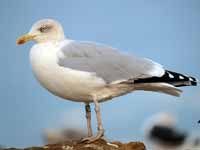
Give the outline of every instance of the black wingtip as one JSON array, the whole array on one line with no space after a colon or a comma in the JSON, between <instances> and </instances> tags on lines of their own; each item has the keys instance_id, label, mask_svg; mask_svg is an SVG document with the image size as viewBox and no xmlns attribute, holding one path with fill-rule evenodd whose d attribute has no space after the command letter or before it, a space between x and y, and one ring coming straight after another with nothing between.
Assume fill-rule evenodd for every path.
<instances>
[{"instance_id":1,"label":"black wingtip","mask_svg":"<svg viewBox=\"0 0 200 150\"><path fill-rule=\"evenodd\" d=\"M197 86L198 80L197 79L193 77L189 77L189 79L191 83L191 85L196 86Z\"/></svg>"},{"instance_id":2,"label":"black wingtip","mask_svg":"<svg viewBox=\"0 0 200 150\"><path fill-rule=\"evenodd\" d=\"M198 80L196 78L189 76L188 76L178 73L167 70L165 70L165 74L161 77L153 77L149 78L141 79L134 80L134 83L152 83L163 82L168 83L177 87L186 86L197 86Z\"/></svg>"},{"instance_id":3,"label":"black wingtip","mask_svg":"<svg viewBox=\"0 0 200 150\"><path fill-rule=\"evenodd\" d=\"M191 76L188 76L178 73L167 70L166 71L166 72L174 76L174 81L170 83L177 87L184 86L197 86L198 80L195 78Z\"/></svg>"}]
</instances>

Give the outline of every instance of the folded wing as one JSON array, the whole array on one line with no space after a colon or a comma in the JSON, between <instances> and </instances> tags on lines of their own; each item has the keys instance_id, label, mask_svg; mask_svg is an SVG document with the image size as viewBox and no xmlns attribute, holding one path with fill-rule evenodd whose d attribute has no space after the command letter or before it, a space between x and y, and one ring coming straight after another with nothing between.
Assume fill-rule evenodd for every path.
<instances>
[{"instance_id":1,"label":"folded wing","mask_svg":"<svg viewBox=\"0 0 200 150\"><path fill-rule=\"evenodd\" d=\"M70 68L75 70L84 71L96 74L96 75L104 80L108 83L110 83L123 80L124 81L132 79L140 79L152 77L161 77L165 72L162 66L148 59L142 58L137 57L133 55L129 55L121 52L116 49L111 47L90 42L81 42L71 41L70 43L66 43L61 49L58 53L58 63L60 66Z\"/></svg>"}]
</instances>

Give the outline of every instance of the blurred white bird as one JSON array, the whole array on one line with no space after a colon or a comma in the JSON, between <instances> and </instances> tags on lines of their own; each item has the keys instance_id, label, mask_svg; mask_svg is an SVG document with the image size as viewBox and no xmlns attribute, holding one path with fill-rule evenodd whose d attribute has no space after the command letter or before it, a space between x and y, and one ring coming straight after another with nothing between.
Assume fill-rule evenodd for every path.
<instances>
[{"instance_id":1,"label":"blurred white bird","mask_svg":"<svg viewBox=\"0 0 200 150\"><path fill-rule=\"evenodd\" d=\"M144 129L145 140L146 140L150 149L155 150L182 150L185 145L189 135L188 134L188 133L184 131L177 128L176 125L176 120L171 114L167 113L159 113L155 115L154 115L147 121L146 121Z\"/></svg>"},{"instance_id":2,"label":"blurred white bird","mask_svg":"<svg viewBox=\"0 0 200 150\"><path fill-rule=\"evenodd\" d=\"M145 121L144 128L144 135L147 147L152 150L200 150L200 135L198 131L187 131L178 129L177 124L177 120L172 114L164 112L160 113L158 113L154 115Z\"/></svg>"},{"instance_id":3,"label":"blurred white bird","mask_svg":"<svg viewBox=\"0 0 200 150\"><path fill-rule=\"evenodd\" d=\"M45 144L53 144L60 143L68 141L68 142L77 141L81 140L82 138L82 137L86 136L86 132L83 130L79 128L63 128L61 129L46 129L43 135L43 137Z\"/></svg>"},{"instance_id":4,"label":"blurred white bird","mask_svg":"<svg viewBox=\"0 0 200 150\"><path fill-rule=\"evenodd\" d=\"M49 19L44 19L35 23L28 34L21 37L17 40L17 44L22 44L30 40L33 40L37 42L31 49L30 56L31 65L36 78L41 84L44 87L52 93L62 98L78 102L84 102L85 106L88 129L88 138L86 138L82 141L92 142L102 137L104 133L100 111L99 103L137 90L151 91L160 92L176 96L180 96L181 90L175 87L184 86L197 85L197 80L192 77L166 70L160 65L148 59L136 57L136 56L123 53L116 49L111 47L91 42L79 42L65 38L62 26L57 21ZM98 127L98 132L96 136L92 136L91 117L90 103L92 102L95 104L95 109L97 117Z\"/></svg>"}]
</instances>

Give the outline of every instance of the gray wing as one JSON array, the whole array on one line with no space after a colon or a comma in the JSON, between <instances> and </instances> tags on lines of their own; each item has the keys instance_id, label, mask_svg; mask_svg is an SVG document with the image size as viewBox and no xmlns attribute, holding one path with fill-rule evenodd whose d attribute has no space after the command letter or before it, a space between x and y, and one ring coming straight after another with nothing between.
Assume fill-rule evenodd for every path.
<instances>
[{"instance_id":1,"label":"gray wing","mask_svg":"<svg viewBox=\"0 0 200 150\"><path fill-rule=\"evenodd\" d=\"M77 70L89 72L94 73L99 77L103 79L108 83L114 82L114 81L134 79L151 77L154 76L162 76L164 73L162 66L150 60L142 58L139 58L135 56L126 54L120 52L116 49L111 47L90 42L81 42L71 41L71 42L63 46L59 52L58 59L58 63L60 66L69 68Z\"/></svg>"}]
</instances>

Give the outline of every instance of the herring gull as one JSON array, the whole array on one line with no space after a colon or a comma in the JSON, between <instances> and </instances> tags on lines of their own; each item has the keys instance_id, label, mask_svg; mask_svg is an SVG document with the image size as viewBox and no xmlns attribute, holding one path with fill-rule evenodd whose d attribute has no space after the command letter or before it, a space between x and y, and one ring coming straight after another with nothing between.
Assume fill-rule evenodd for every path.
<instances>
[{"instance_id":1,"label":"herring gull","mask_svg":"<svg viewBox=\"0 0 200 150\"><path fill-rule=\"evenodd\" d=\"M37 43L31 48L30 55L30 60L34 75L41 84L44 87L53 94L68 100L85 103L85 108L87 121L88 135L89 136L82 141L92 142L104 136L104 130L101 117L99 103L137 90L160 92L175 96L179 96L182 91L176 87L183 86L193 86L197 85L197 80L193 77L188 76L167 70L166 70L159 64L149 59L136 57L136 56L124 53L115 48L108 46L91 42L77 41L66 38L65 37L62 26L57 21L50 19L43 19L45 20L40 20L34 24L28 34L22 36L17 40L17 44L23 44L31 39ZM90 103L94 102L98 126L98 133L93 137L91 122L91 116Z\"/></svg>"}]
</instances>

